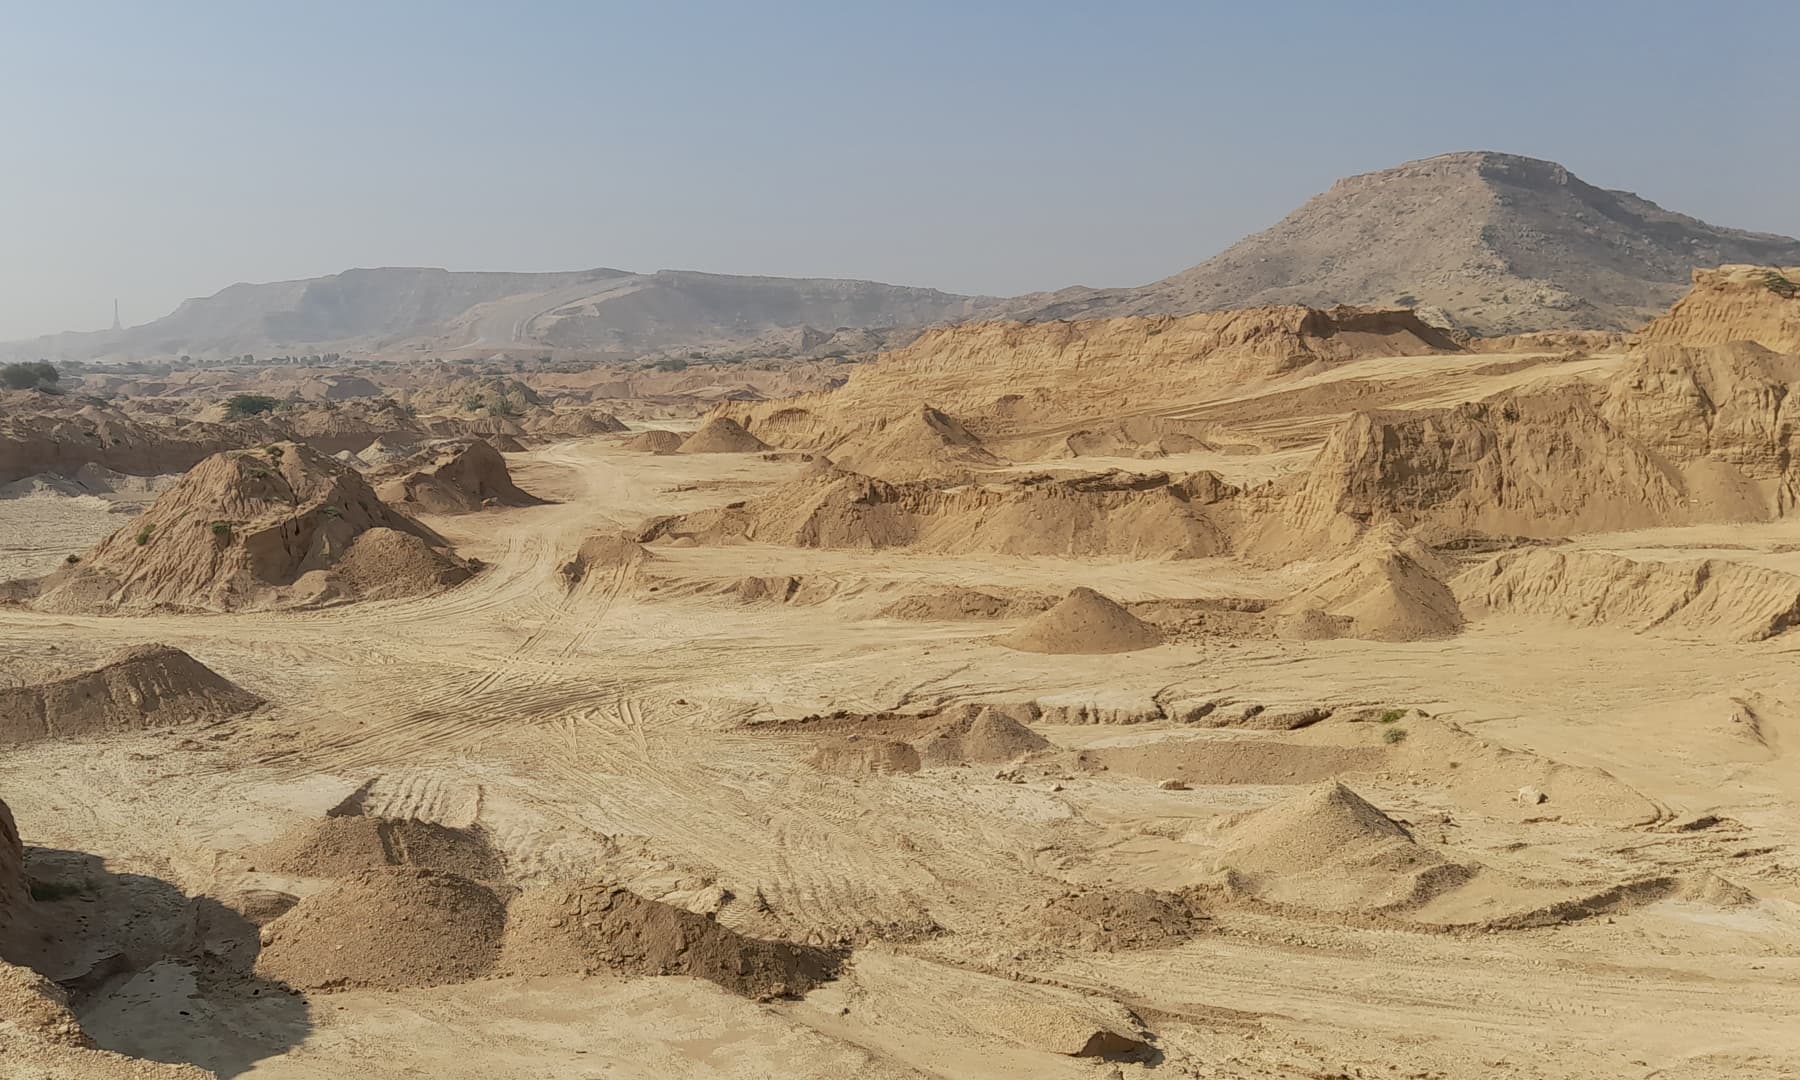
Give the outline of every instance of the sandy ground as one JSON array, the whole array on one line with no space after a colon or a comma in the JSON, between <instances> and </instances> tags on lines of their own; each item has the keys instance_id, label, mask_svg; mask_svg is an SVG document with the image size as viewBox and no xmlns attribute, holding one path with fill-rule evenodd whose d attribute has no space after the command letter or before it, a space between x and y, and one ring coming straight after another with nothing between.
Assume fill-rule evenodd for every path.
<instances>
[{"instance_id":1,"label":"sandy ground","mask_svg":"<svg viewBox=\"0 0 1800 1080\"><path fill-rule=\"evenodd\" d=\"M18 672L74 664L147 640L173 644L275 704L229 725L13 748L0 757L0 786L31 843L103 855L112 870L154 876L195 894L309 886L260 873L241 855L366 786L383 810L487 828L520 881L601 876L675 903L723 888L721 921L761 935L856 946L844 976L799 1001L754 1005L693 978L498 980L420 990L249 997L209 989L172 961L116 981L81 1007L90 1034L110 1049L252 1077L1353 1077L1779 1077L1800 1071L1800 726L1748 748L1729 731L1735 702L1800 696L1791 640L1719 645L1496 618L1443 642L1200 640L1108 657L1017 654L990 641L1013 622L904 622L875 615L890 600L922 585L1006 586L1057 594L1084 583L1120 599L1280 595L1292 580L1225 560L1166 562L918 556L760 547L654 547L652 560L567 588L556 570L590 530L743 499L802 466L744 455L644 456L597 438L509 456L518 483L555 503L430 521L487 570L440 596L303 613L91 618L0 608L0 661ZM1673 888L1535 928L1453 930L1316 912L1224 905L1176 945L1108 953L1044 941L1044 905L1073 887L1176 889L1205 882L1221 816L1273 804L1321 771L1350 775L1357 791L1449 854L1526 884L1501 897L1578 896L1636 881L1726 879L1754 898L1724 906ZM972 701L1094 701L1141 712L1172 696L1339 711L1297 732L1199 729L1173 721L1040 727L1062 752L1035 766L930 768L913 775L843 777L809 766L813 737L765 722L838 709L861 713ZM1800 526L1587 537L1583 545L1634 553L1715 551L1796 571ZM1033 1016L1130 1017L1154 1048L1143 1060L1104 1064L1055 1052ZM727 588L745 576L792 575L823 583L803 603L743 602ZM1608 772L1579 774L1542 807L1518 802L1516 772L1560 765ZM1407 710L1408 745L1384 744L1376 725L1342 720L1357 709ZM1486 392L1496 358L1470 358L1462 393ZM1292 449L1243 461L1248 476L1293 468ZM1156 781L1186 769L1216 780L1163 791ZM1496 766L1477 739L1516 751ZM1106 769L1076 767L1080 752L1102 755ZM1407 376L1423 361L1378 361Z\"/></svg>"}]
</instances>

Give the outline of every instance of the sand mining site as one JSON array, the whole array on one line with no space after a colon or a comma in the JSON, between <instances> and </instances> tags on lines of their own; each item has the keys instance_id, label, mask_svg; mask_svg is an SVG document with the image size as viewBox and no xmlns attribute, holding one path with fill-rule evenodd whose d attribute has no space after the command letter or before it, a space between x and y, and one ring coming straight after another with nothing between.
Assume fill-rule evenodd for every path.
<instances>
[{"instance_id":1,"label":"sand mining site","mask_svg":"<svg viewBox=\"0 0 1800 1080\"><path fill-rule=\"evenodd\" d=\"M1800 301L1745 267L1699 272L1689 295L1642 331L1467 339L1399 310L1300 308L938 328L869 362L614 376L393 362L354 371L219 368L160 379L91 374L59 395L9 394L0 443L0 1074L52 1078L1026 1077L1790 1077L1800 1073L1800 470L1791 397L1800 385ZM286 403L248 418L221 414L219 401L253 390Z\"/></svg>"}]
</instances>

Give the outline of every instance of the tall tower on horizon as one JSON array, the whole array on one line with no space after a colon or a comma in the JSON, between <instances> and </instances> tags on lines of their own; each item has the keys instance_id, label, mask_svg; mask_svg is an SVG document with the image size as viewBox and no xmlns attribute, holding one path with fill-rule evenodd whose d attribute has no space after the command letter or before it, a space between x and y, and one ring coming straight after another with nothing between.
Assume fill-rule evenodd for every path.
<instances>
[{"instance_id":1,"label":"tall tower on horizon","mask_svg":"<svg viewBox=\"0 0 1800 1080\"><path fill-rule=\"evenodd\" d=\"M122 330L119 314L119 303L117 298L114 299L114 315L111 330L118 331Z\"/></svg>"}]
</instances>

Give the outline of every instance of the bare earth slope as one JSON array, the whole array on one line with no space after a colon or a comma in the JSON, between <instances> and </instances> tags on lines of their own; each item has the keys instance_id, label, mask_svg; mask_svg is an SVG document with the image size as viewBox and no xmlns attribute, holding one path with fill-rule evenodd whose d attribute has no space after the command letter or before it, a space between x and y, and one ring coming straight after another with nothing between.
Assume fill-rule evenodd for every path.
<instances>
[{"instance_id":1,"label":"bare earth slope","mask_svg":"<svg viewBox=\"0 0 1800 1080\"><path fill-rule=\"evenodd\" d=\"M1800 263L1800 239L1712 226L1625 192L1593 187L1553 162L1494 152L1451 153L1344 179L1274 226L1177 275L1136 289L1068 289L1016 313L1041 320L1138 314L1180 314L1273 304L1414 304L1443 310L1458 324L1483 335L1563 328L1635 329L1676 299L1694 268L1730 263Z\"/></svg>"}]
</instances>

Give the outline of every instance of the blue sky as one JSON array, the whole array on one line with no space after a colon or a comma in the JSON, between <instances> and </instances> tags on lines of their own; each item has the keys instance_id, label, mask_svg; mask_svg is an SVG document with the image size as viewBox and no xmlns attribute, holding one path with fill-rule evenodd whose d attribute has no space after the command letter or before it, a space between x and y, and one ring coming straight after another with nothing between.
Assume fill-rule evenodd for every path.
<instances>
[{"instance_id":1,"label":"blue sky","mask_svg":"<svg viewBox=\"0 0 1800 1080\"><path fill-rule=\"evenodd\" d=\"M1276 220L1338 177L1455 149L1497 149L1558 160L1592 183L1626 189L1717 223L1800 235L1800 129L1792 73L1793 7L1771 3L1059 3L270 3L100 3L0 0L0 338L106 325L115 295L133 324L236 281L280 280L380 264L523 270L608 266L857 277L1000 295L1077 284L1134 285L1183 269Z\"/></svg>"}]
</instances>

